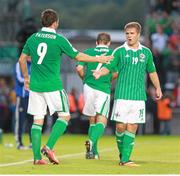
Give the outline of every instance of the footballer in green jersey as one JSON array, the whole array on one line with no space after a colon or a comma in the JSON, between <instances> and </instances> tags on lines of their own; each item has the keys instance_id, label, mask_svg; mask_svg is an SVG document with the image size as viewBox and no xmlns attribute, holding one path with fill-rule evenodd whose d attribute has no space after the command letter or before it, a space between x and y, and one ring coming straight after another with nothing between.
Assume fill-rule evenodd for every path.
<instances>
[{"instance_id":1,"label":"footballer in green jersey","mask_svg":"<svg viewBox=\"0 0 180 176\"><path fill-rule=\"evenodd\" d=\"M40 152L41 144L41 133L45 115L48 107L51 116L55 112L57 112L59 117L55 123L52 129L51 133L47 142L45 146L41 149L41 153L42 153L48 158L51 163L56 164L60 164L54 153L53 148L55 144L59 137L63 134L66 129L70 117L67 96L66 92L63 88L62 83L60 76L61 57L63 53L72 58L74 58L79 61L92 62L97 62L105 63L112 59L112 56L107 56L93 57L77 51L70 43L65 37L56 33L56 29L58 28L59 24L59 20L57 12L51 9L47 9L41 13L41 17L42 29L38 32L33 34L28 38L24 47L21 55L19 59L20 66L24 77L25 88L30 90L29 99L28 109L28 113L34 115L34 122L31 129L32 146L33 150L34 158L34 164L40 165L43 164L47 164L46 160L42 159ZM27 59L31 57L31 72L30 81L28 74L26 65Z\"/></svg>"},{"instance_id":2,"label":"footballer in green jersey","mask_svg":"<svg viewBox=\"0 0 180 176\"><path fill-rule=\"evenodd\" d=\"M95 63L91 63L79 62L76 68L77 71L79 75L83 80L84 86L84 96L85 104L83 110L83 114L89 116L89 128L88 132L89 140L86 141L86 159L99 159L99 153L97 147L97 145L98 141L103 134L106 125L109 112L110 104L110 98L111 80L117 77L117 72L113 71L109 72L110 73L104 76L99 79L94 78L92 70L99 70L105 64ZM100 33L97 37L96 43L96 47L87 49L83 52L85 53L92 56L99 56L103 54L110 55L112 54L112 49L109 48L111 41L110 35L106 33Z\"/></svg>"},{"instance_id":3,"label":"footballer in green jersey","mask_svg":"<svg viewBox=\"0 0 180 176\"><path fill-rule=\"evenodd\" d=\"M145 87L145 76L147 71L153 84L156 90L156 98L157 100L161 98L162 94L158 76L153 61L153 57L151 51L147 48L139 43L139 41L141 30L141 25L136 22L131 22L126 24L124 30L125 30L126 40L125 44L121 46L114 50L113 54L114 58L111 64L104 66L100 71L94 71L94 75L97 80L101 76L108 74L111 69L115 66L119 67L118 68L118 76L115 91L115 97L111 119L112 120L116 121L116 139L119 152L120 160L120 165L133 167L138 165L131 161L130 158L133 149L135 136L139 123L145 123L145 102L146 98Z\"/></svg>"}]
</instances>

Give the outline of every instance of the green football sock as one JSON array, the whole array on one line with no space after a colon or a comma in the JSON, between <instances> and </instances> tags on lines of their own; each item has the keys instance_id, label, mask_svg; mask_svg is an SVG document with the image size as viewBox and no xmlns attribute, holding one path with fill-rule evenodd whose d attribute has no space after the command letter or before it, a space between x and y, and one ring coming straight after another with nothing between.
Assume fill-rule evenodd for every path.
<instances>
[{"instance_id":1,"label":"green football sock","mask_svg":"<svg viewBox=\"0 0 180 176\"><path fill-rule=\"evenodd\" d=\"M123 145L124 136L124 132L120 132L116 131L115 133L116 135L116 139L117 145L119 152L119 156L122 155Z\"/></svg>"},{"instance_id":2,"label":"green football sock","mask_svg":"<svg viewBox=\"0 0 180 176\"><path fill-rule=\"evenodd\" d=\"M122 154L121 162L125 162L129 161L130 157L131 154L133 149L134 145L135 134L128 131L125 131L123 143L123 147Z\"/></svg>"},{"instance_id":3,"label":"green football sock","mask_svg":"<svg viewBox=\"0 0 180 176\"><path fill-rule=\"evenodd\" d=\"M64 134L65 131L68 124L67 121L62 119L58 118L55 123L50 134L50 136L46 145L49 149L53 149L54 146L59 137L63 134Z\"/></svg>"},{"instance_id":4,"label":"green football sock","mask_svg":"<svg viewBox=\"0 0 180 176\"><path fill-rule=\"evenodd\" d=\"M97 146L98 141L96 141L93 145L93 152L96 156L97 155L99 154Z\"/></svg>"},{"instance_id":5,"label":"green football sock","mask_svg":"<svg viewBox=\"0 0 180 176\"><path fill-rule=\"evenodd\" d=\"M31 128L31 134L32 144L32 148L34 156L34 160L40 160L41 158L40 150L41 146L41 140L42 130L42 126L37 124L33 124Z\"/></svg>"},{"instance_id":6,"label":"green football sock","mask_svg":"<svg viewBox=\"0 0 180 176\"><path fill-rule=\"evenodd\" d=\"M90 138L93 130L96 124L91 124L89 125L88 134L89 138ZM97 141L96 141L93 146L93 152L94 154L98 154L97 145Z\"/></svg>"},{"instance_id":7,"label":"green football sock","mask_svg":"<svg viewBox=\"0 0 180 176\"><path fill-rule=\"evenodd\" d=\"M100 137L103 135L105 128L104 124L100 122L101 123L97 123L94 127L91 134L90 139L91 140L93 144L94 152L96 154L98 154L97 147L97 143Z\"/></svg>"},{"instance_id":8,"label":"green football sock","mask_svg":"<svg viewBox=\"0 0 180 176\"><path fill-rule=\"evenodd\" d=\"M91 124L89 126L88 133L89 139L90 137L92 132L95 125L96 124Z\"/></svg>"}]
</instances>

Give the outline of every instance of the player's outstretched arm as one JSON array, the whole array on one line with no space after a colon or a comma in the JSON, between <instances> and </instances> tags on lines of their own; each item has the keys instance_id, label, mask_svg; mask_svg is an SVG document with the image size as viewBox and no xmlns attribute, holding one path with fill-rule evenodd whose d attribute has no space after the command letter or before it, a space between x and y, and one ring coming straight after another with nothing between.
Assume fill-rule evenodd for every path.
<instances>
[{"instance_id":1,"label":"player's outstretched arm","mask_svg":"<svg viewBox=\"0 0 180 176\"><path fill-rule=\"evenodd\" d=\"M104 76L108 74L109 72L109 70L107 68L103 67L99 70L92 70L94 78L97 79L98 79L102 76Z\"/></svg>"},{"instance_id":2,"label":"player's outstretched arm","mask_svg":"<svg viewBox=\"0 0 180 176\"><path fill-rule=\"evenodd\" d=\"M158 100L162 98L162 93L159 80L158 76L156 72L152 72L154 73L149 73L150 78L156 90L156 100Z\"/></svg>"},{"instance_id":3,"label":"player's outstretched arm","mask_svg":"<svg viewBox=\"0 0 180 176\"><path fill-rule=\"evenodd\" d=\"M114 58L115 57L111 56L107 56L103 55L97 57L93 56L90 56L81 52L79 53L78 54L75 58L77 61L88 62L93 62L106 63L110 63L108 62Z\"/></svg>"},{"instance_id":4,"label":"player's outstretched arm","mask_svg":"<svg viewBox=\"0 0 180 176\"><path fill-rule=\"evenodd\" d=\"M23 53L22 53L19 59L19 62L20 66L24 79L24 85L26 90L29 90L29 78L27 66L27 60L29 57L29 56Z\"/></svg>"}]
</instances>

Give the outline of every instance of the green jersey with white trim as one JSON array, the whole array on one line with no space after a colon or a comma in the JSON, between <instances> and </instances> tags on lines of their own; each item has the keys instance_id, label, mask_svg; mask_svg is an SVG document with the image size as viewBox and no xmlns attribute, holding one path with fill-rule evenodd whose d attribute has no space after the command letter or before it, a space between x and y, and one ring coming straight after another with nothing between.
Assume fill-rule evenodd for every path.
<instances>
[{"instance_id":1,"label":"green jersey with white trim","mask_svg":"<svg viewBox=\"0 0 180 176\"><path fill-rule=\"evenodd\" d=\"M22 52L31 57L31 67L30 86L30 90L37 92L48 92L52 91L61 90L63 89L62 81L60 77L60 75L61 57L63 53L70 57L70 58L74 58L77 56L78 52L77 50L72 47L72 46L66 38L56 33L57 32L53 29L44 27L39 32L35 33L31 36L28 39L24 47Z\"/></svg>"},{"instance_id":2,"label":"green jersey with white trim","mask_svg":"<svg viewBox=\"0 0 180 176\"><path fill-rule=\"evenodd\" d=\"M108 75L101 77L101 78L96 80L93 75L92 69L93 70L100 69L100 68L105 65L97 62L91 63L82 62L78 62L78 65L81 65L85 67L85 74L84 78L83 83L86 84L94 89L99 90L106 93L110 94L111 83L112 73L111 71ZM113 50L109 48L105 45L99 45L94 48L90 48L85 50L84 53L91 56L99 56L105 53L107 54L105 55L111 55L113 51Z\"/></svg>"},{"instance_id":3,"label":"green jersey with white trim","mask_svg":"<svg viewBox=\"0 0 180 176\"><path fill-rule=\"evenodd\" d=\"M112 68L116 66L118 67L118 71L119 73L116 85L115 94L115 99L136 100L146 100L145 84L145 80L146 72L151 73L156 71L156 69L153 61L153 57L151 51L146 47L140 44L139 45L138 49L130 49L126 42L125 44L115 49L113 53L114 58L109 65L104 66L110 70L112 70Z\"/></svg>"}]
</instances>

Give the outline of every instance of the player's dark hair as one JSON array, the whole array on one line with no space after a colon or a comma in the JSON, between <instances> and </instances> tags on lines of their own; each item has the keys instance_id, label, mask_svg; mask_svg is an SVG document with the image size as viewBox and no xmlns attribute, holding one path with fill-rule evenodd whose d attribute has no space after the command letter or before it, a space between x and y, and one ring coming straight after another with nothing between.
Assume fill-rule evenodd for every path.
<instances>
[{"instance_id":1,"label":"player's dark hair","mask_svg":"<svg viewBox=\"0 0 180 176\"><path fill-rule=\"evenodd\" d=\"M127 28L136 28L137 32L140 33L141 33L141 25L137 22L130 22L126 24L124 28L125 31Z\"/></svg>"},{"instance_id":2,"label":"player's dark hair","mask_svg":"<svg viewBox=\"0 0 180 176\"><path fill-rule=\"evenodd\" d=\"M55 10L51 9L48 9L44 10L41 14L41 22L44 27L49 27L50 26L55 22L59 20L58 15L58 14Z\"/></svg>"},{"instance_id":3,"label":"player's dark hair","mask_svg":"<svg viewBox=\"0 0 180 176\"><path fill-rule=\"evenodd\" d=\"M111 38L109 34L107 33L99 33L97 37L97 40L96 40L98 44L101 43L105 44L105 45L109 43L111 40Z\"/></svg>"}]
</instances>

